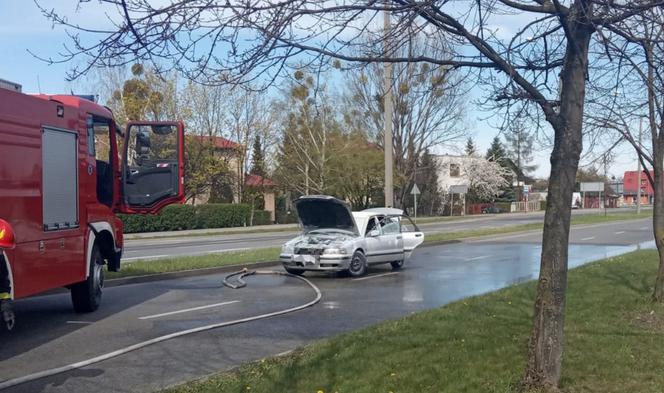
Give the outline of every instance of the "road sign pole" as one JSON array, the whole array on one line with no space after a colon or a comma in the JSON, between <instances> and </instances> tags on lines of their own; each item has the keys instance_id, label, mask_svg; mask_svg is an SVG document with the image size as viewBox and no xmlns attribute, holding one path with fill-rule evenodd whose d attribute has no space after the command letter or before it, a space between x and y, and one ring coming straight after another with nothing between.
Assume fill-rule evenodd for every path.
<instances>
[{"instance_id":1,"label":"road sign pole","mask_svg":"<svg viewBox=\"0 0 664 393\"><path fill-rule=\"evenodd\" d=\"M414 216L416 222L417 216L417 197L420 193L420 191L416 183L414 183L411 193L414 197Z\"/></svg>"},{"instance_id":2,"label":"road sign pole","mask_svg":"<svg viewBox=\"0 0 664 393\"><path fill-rule=\"evenodd\" d=\"M414 194L414 215L415 223L417 220L417 194Z\"/></svg>"}]
</instances>

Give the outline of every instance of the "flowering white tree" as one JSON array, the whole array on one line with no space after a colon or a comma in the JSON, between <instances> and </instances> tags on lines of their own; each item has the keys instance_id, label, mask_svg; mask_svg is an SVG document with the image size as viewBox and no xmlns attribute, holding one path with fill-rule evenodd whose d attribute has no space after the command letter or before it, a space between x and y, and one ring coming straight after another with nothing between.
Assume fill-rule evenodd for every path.
<instances>
[{"instance_id":1,"label":"flowering white tree","mask_svg":"<svg viewBox=\"0 0 664 393\"><path fill-rule=\"evenodd\" d=\"M472 159L464 160L461 168L462 176L468 179L469 193L473 193L478 199L490 199L495 197L501 192L503 188L509 184L506 178L510 176L510 171L502 166L497 162L488 160L482 157L473 157Z\"/></svg>"}]
</instances>

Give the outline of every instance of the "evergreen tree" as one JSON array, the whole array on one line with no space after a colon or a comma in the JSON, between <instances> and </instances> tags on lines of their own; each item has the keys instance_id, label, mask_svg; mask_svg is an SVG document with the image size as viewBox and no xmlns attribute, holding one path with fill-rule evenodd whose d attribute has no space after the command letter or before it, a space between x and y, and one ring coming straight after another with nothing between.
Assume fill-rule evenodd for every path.
<instances>
[{"instance_id":1,"label":"evergreen tree","mask_svg":"<svg viewBox=\"0 0 664 393\"><path fill-rule=\"evenodd\" d=\"M472 156L476 154L477 153L475 144L472 137L468 137L467 141L466 142L465 152L467 156Z\"/></svg>"},{"instance_id":2,"label":"evergreen tree","mask_svg":"<svg viewBox=\"0 0 664 393\"><path fill-rule=\"evenodd\" d=\"M416 182L421 193L418 197L418 215L425 215L432 216L437 214L440 210L442 206L442 198L438 184L438 163L434 154L430 154L427 148L420 159L418 171L416 178ZM408 196L412 199L412 194Z\"/></svg>"},{"instance_id":3,"label":"evergreen tree","mask_svg":"<svg viewBox=\"0 0 664 393\"><path fill-rule=\"evenodd\" d=\"M264 158L264 154L263 150L260 136L256 134L253 145L252 158L252 166L250 172L251 174L258 175L263 177L266 176L266 172Z\"/></svg>"},{"instance_id":4,"label":"evergreen tree","mask_svg":"<svg viewBox=\"0 0 664 393\"><path fill-rule=\"evenodd\" d=\"M507 156L504 146L500 140L499 136L495 136L485 156L487 160L491 161L495 161L503 165Z\"/></svg>"},{"instance_id":5,"label":"evergreen tree","mask_svg":"<svg viewBox=\"0 0 664 393\"><path fill-rule=\"evenodd\" d=\"M512 166L507 155L505 148L500 139L499 136L495 136L485 156L487 160L496 162L504 168L509 170L509 172L505 172L511 174L514 168ZM506 175L505 178L507 185L502 188L502 192L497 199L497 201L511 201L515 199L515 193L513 188L511 185L514 179L512 175Z\"/></svg>"},{"instance_id":6,"label":"evergreen tree","mask_svg":"<svg viewBox=\"0 0 664 393\"><path fill-rule=\"evenodd\" d=\"M521 122L514 122L504 134L507 157L510 158L518 170L525 176L530 172L534 171L538 167L535 165L528 165L534 159L532 154L534 141L534 135L529 133Z\"/></svg>"}]
</instances>

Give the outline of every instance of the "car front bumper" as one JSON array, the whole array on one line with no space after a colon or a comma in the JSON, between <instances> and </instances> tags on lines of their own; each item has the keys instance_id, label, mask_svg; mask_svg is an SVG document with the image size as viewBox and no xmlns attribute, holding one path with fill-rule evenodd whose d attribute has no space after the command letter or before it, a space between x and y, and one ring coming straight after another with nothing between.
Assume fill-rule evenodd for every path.
<instances>
[{"instance_id":1,"label":"car front bumper","mask_svg":"<svg viewBox=\"0 0 664 393\"><path fill-rule=\"evenodd\" d=\"M347 270L348 268L351 257L348 255L322 255L318 256L308 255L292 255L280 254L280 261L285 268L296 270L313 271L340 271Z\"/></svg>"}]
</instances>

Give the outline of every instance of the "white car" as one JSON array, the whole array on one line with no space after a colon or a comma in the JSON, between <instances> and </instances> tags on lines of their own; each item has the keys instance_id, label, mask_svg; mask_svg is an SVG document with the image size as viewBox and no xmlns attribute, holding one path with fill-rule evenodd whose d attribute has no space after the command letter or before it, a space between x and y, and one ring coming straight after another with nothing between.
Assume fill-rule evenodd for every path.
<instances>
[{"instance_id":1,"label":"white car","mask_svg":"<svg viewBox=\"0 0 664 393\"><path fill-rule=\"evenodd\" d=\"M300 275L307 271L346 271L352 276L360 276L366 273L368 266L373 264L390 263L394 269L400 269L416 247L424 241L424 235L402 210L389 208L376 208L353 213L345 202L330 196L303 196L294 202L297 210L303 234L285 243L280 254L280 260L287 272Z\"/></svg>"}]
</instances>

